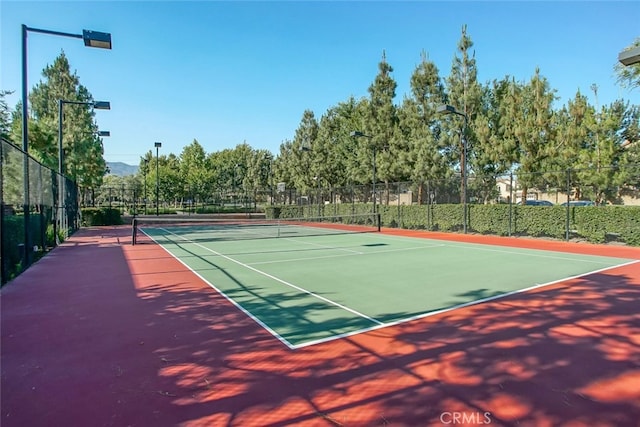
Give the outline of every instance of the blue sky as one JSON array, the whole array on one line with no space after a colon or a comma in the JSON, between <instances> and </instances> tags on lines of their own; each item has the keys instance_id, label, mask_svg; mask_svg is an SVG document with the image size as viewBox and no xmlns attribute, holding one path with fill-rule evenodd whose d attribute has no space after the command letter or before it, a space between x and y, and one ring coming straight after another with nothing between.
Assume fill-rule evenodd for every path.
<instances>
[{"instance_id":1,"label":"blue sky","mask_svg":"<svg viewBox=\"0 0 640 427\"><path fill-rule=\"evenodd\" d=\"M28 37L29 87L41 80L41 70L63 50L80 79L97 100L110 100L112 111L96 111L99 128L111 131L111 138L105 138L105 159L138 165L140 156L153 148L154 141L162 141L161 154L178 154L196 138L208 152L231 148L243 142L278 153L281 142L293 138L305 108L313 111L318 119L329 108L351 97L367 97L384 50L397 84L397 105L409 91L410 77L425 50L444 78L449 74L463 24L473 41L480 83L510 75L521 81L528 81L538 66L559 96L558 107L580 91L596 103L590 86L597 83L599 106L620 98L640 104L640 92L617 87L613 70L619 52L640 36L640 2L521 2L440 2L288 1L237 2L103 1L0 1L1 89L16 91L8 100L12 108L20 98L20 25L77 34L87 29L112 33L113 51L85 48L80 40L30 32Z\"/></svg>"}]
</instances>

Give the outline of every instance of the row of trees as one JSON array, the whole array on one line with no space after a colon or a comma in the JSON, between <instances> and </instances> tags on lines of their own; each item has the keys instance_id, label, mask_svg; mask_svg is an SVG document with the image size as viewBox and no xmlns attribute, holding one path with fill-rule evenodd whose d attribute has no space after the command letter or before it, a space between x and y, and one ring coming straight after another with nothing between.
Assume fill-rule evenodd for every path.
<instances>
[{"instance_id":1,"label":"row of trees","mask_svg":"<svg viewBox=\"0 0 640 427\"><path fill-rule=\"evenodd\" d=\"M598 105L598 85L592 85L595 105L581 91L559 108L555 108L556 94L538 68L529 81L517 81L510 76L484 83L478 81L475 55L471 38L463 27L449 75L444 77L424 52L410 79L411 93L397 104L393 68L383 52L376 76L369 88L369 97L360 99L350 98L330 108L319 117L309 110L303 112L301 122L292 139L282 142L278 153L255 149L245 142L231 148L209 154L196 139L179 154L164 154L157 159L150 150L141 157L138 176L130 183L142 188L142 180L153 192L158 181L162 200L176 199L186 192L200 201L221 189L249 192L271 188L280 181L303 192L320 187L331 188L371 183L374 156L378 180L385 186L398 181L424 182L447 179L460 175L466 159L474 191L478 198L488 200L494 192L497 177L510 172L517 172L524 194L531 187L564 187L565 174L552 173L572 168L581 170L571 182L579 196L581 187L595 188L598 199L614 198L613 189L626 185L636 185L623 166L640 162L640 107L620 99L608 105ZM33 126L31 147L45 164L55 161L54 123L58 122L53 102L59 98L84 101L91 100L90 94L69 71L69 65L63 53L44 73L47 81L36 86L31 95ZM105 168L99 139L93 136L96 129L92 110L79 106L71 108L65 121L66 170L85 188L100 185ZM640 79L640 64L624 68L617 66L620 83L636 88ZM459 115L441 115L436 108L443 104L452 105L467 118L467 127ZM12 119L12 135L15 142L20 117L18 105ZM350 135L358 130L369 137L356 139ZM122 185L111 177L107 185ZM159 172L156 178L156 160ZM640 45L640 38L633 45Z\"/></svg>"},{"instance_id":2,"label":"row of trees","mask_svg":"<svg viewBox=\"0 0 640 427\"><path fill-rule=\"evenodd\" d=\"M601 201L615 198L615 189L625 185L638 185L637 174L629 175L623 166L640 163L640 107L621 100L599 107L597 84L591 87L596 100L595 106L580 92L559 109L554 109L555 92L537 68L529 82L519 82L509 76L483 85L477 81L476 61L472 49L473 44L464 27L449 77L442 78L437 67L424 53L411 78L411 95L404 98L401 104L394 103L397 85L392 76L393 69L383 54L375 79L369 88L369 98L358 99L350 98L329 109L318 120L312 111L305 111L293 139L282 143L276 157L265 150L253 150L246 142L234 148L208 154L196 139L178 156L171 154L159 158L161 199L172 200L188 188L190 194L201 200L219 189L241 189L248 193L273 187L278 181L304 192L312 192L316 187L332 188L371 183L373 154L375 150L377 179L385 185L399 181L423 182L450 179L462 171L464 138L468 146L467 159L474 193L486 201L494 194L496 178L510 172L518 173L524 198L529 188L566 187L566 169L578 169L578 173L572 174L572 183L579 199L582 186L595 189L595 197ZM146 177L153 189L156 181L152 154L149 150L140 163L141 178ZM443 116L436 111L440 104L452 104L469 119L466 128L460 116ZM619 68L632 87L636 82L626 69ZM371 138L354 139L350 134L357 129Z\"/></svg>"}]
</instances>

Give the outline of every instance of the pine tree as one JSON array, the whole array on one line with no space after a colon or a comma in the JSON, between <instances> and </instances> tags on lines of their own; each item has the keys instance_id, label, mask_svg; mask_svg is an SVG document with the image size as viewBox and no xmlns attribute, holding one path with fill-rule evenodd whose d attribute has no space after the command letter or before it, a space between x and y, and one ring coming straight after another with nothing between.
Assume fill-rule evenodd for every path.
<instances>
[{"instance_id":1,"label":"pine tree","mask_svg":"<svg viewBox=\"0 0 640 427\"><path fill-rule=\"evenodd\" d=\"M552 104L555 98L554 91L550 89L548 81L540 73L538 67L530 82L520 90L516 86L509 96L510 108L514 112L511 122L506 125L505 136L515 139L517 150L517 162L518 182L522 190L521 200L526 200L528 189L534 187L542 187L546 184L545 176L542 172L549 170L547 158L553 158L549 151L551 144L555 139Z\"/></svg>"},{"instance_id":2,"label":"pine tree","mask_svg":"<svg viewBox=\"0 0 640 427\"><path fill-rule=\"evenodd\" d=\"M430 188L433 188L436 180L441 180L449 175L449 171L446 158L442 153L442 147L438 138L438 123L440 119L435 110L436 106L442 104L445 98L444 87L435 64L427 59L426 53L422 52L420 64L416 67L411 77L411 98L405 99L398 111L398 119L399 133L404 140L408 141L408 149L400 154L400 161L406 165L409 171L408 178L418 183L418 203L423 203L426 199L424 192L426 182L431 181ZM433 194L433 190L428 191Z\"/></svg>"},{"instance_id":3,"label":"pine tree","mask_svg":"<svg viewBox=\"0 0 640 427\"><path fill-rule=\"evenodd\" d=\"M399 157L406 149L405 141L396 136L398 119L394 101L397 84L391 75L393 68L387 61L385 51L378 66L378 73L374 81L369 87L370 101L365 133L371 136L369 143L370 150L374 150L376 154L376 180L381 180L385 182L386 198L388 205L389 183L402 178L402 164Z\"/></svg>"},{"instance_id":4,"label":"pine tree","mask_svg":"<svg viewBox=\"0 0 640 427\"><path fill-rule=\"evenodd\" d=\"M496 186L496 178L502 176L511 170L513 164L517 158L515 137L505 130L512 122L516 114L515 109L516 105L509 101L509 95L516 91L521 90L514 81L507 76L499 81L495 80L489 85L483 87L483 94L482 109L478 114L473 124L475 141L474 146L474 171L475 175L474 184L479 197L485 204L497 196L495 192Z\"/></svg>"},{"instance_id":5,"label":"pine tree","mask_svg":"<svg viewBox=\"0 0 640 427\"><path fill-rule=\"evenodd\" d=\"M298 191L306 192L317 187L315 178L316 176L311 166L313 157L316 156L316 143L318 132L318 123L312 110L305 110L299 126L292 142L290 157L291 162L287 164L291 169L289 173L293 181L292 184Z\"/></svg>"},{"instance_id":6,"label":"pine tree","mask_svg":"<svg viewBox=\"0 0 640 427\"><path fill-rule=\"evenodd\" d=\"M76 73L72 73L66 56L63 51L51 65L46 66L42 73L44 79L34 87L29 96L30 106L30 153L52 169L57 169L58 157L58 104L59 100L87 103L93 103L93 98L87 88L80 84L80 80ZM64 104L63 131L64 173L74 179L82 186L90 187L99 185L106 170L106 164L102 155L102 140L97 135L98 128L94 118L95 114L91 105L80 105ZM14 114L13 127L15 134L21 127L21 114ZM17 105L16 112L21 112L21 105Z\"/></svg>"},{"instance_id":7,"label":"pine tree","mask_svg":"<svg viewBox=\"0 0 640 427\"><path fill-rule=\"evenodd\" d=\"M466 116L468 125L463 127L460 123L461 117L453 116L443 119L444 127L444 151L449 154L452 166L458 165L462 177L465 170L471 175L476 173L481 169L474 164L474 128L473 123L481 107L482 92L477 80L477 73L475 53L471 51L473 43L467 32L467 28L464 24L461 33L461 38L458 43L457 50L460 56L456 55L453 60L451 72L447 80L447 103L453 106ZM465 140L467 145L466 157L463 148ZM473 187L473 182L468 179L469 186ZM464 132L463 136L459 132Z\"/></svg>"}]
</instances>

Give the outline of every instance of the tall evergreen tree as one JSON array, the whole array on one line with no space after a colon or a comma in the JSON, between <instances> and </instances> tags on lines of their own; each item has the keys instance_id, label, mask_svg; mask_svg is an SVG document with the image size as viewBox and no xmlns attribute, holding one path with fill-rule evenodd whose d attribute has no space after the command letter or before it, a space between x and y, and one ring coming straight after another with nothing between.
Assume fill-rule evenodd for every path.
<instances>
[{"instance_id":1,"label":"tall evergreen tree","mask_svg":"<svg viewBox=\"0 0 640 427\"><path fill-rule=\"evenodd\" d=\"M585 148L579 152L579 170L576 175L587 189L588 197L599 203L609 201L616 202L619 196L618 189L625 183L628 154L626 149L624 135L620 131L624 126L623 122L627 111L624 103L620 100L599 109L597 103L597 86L593 84L592 88L596 96L596 105L593 111L594 117L588 130L589 137Z\"/></svg>"},{"instance_id":2,"label":"tall evergreen tree","mask_svg":"<svg viewBox=\"0 0 640 427\"><path fill-rule=\"evenodd\" d=\"M342 119L340 112L337 108L331 108L320 118L316 143L314 149L312 164L312 169L317 180L317 185L322 186L333 187L339 182L344 181L345 163L343 157L339 155L339 141L342 139L344 131L340 130L343 128Z\"/></svg>"},{"instance_id":3,"label":"tall evergreen tree","mask_svg":"<svg viewBox=\"0 0 640 427\"><path fill-rule=\"evenodd\" d=\"M507 76L499 81L495 80L490 84L483 87L483 95L482 110L478 114L473 124L475 140L474 147L474 167L475 177L474 182L476 191L480 199L485 203L494 198L496 186L496 178L510 171L517 158L515 136L505 130L512 122L516 114L516 106L513 102L509 102L509 95L521 89L516 87L517 83Z\"/></svg>"},{"instance_id":4,"label":"tall evergreen tree","mask_svg":"<svg viewBox=\"0 0 640 427\"><path fill-rule=\"evenodd\" d=\"M316 175L312 169L312 160L314 156L320 156L321 154L315 152L319 126L314 114L312 110L305 110L299 126L293 139L290 154L292 162L287 165L292 168L289 174L293 180L293 186L299 190L305 192L317 186L315 179Z\"/></svg>"},{"instance_id":5,"label":"tall evergreen tree","mask_svg":"<svg viewBox=\"0 0 640 427\"><path fill-rule=\"evenodd\" d=\"M507 130L507 136L515 139L517 146L517 163L518 181L522 191L521 199L526 200L528 189L532 187L540 188L546 185L545 176L541 173L549 169L547 160L555 155L549 151L555 138L552 104L555 98L554 92L545 77L540 74L540 70L536 68L534 75L528 84L524 86L523 91L515 90L510 96L510 100L513 104L516 112Z\"/></svg>"},{"instance_id":6,"label":"tall evergreen tree","mask_svg":"<svg viewBox=\"0 0 640 427\"><path fill-rule=\"evenodd\" d=\"M370 159L369 150L365 149L359 150L363 141L352 138L349 134L354 130L361 130L366 112L366 100L357 101L351 96L346 102L342 102L328 110L320 119L316 147L313 153L318 152L319 156L314 156L313 168L324 184L330 187L342 187L356 183L360 184L366 182L370 179L370 163L365 159ZM363 160L369 167L362 167ZM362 160L359 155L365 156Z\"/></svg>"},{"instance_id":7,"label":"tall evergreen tree","mask_svg":"<svg viewBox=\"0 0 640 427\"><path fill-rule=\"evenodd\" d=\"M344 186L361 185L370 183L372 178L372 147L370 139L356 138L351 137L351 132L356 131L368 132L368 120L370 113L370 100L366 98L362 98L357 100L351 96L347 101L340 103L335 110L341 124L340 133L335 140L339 147L335 154L340 157L345 166L344 175L344 181L340 184Z\"/></svg>"},{"instance_id":8,"label":"tall evergreen tree","mask_svg":"<svg viewBox=\"0 0 640 427\"><path fill-rule=\"evenodd\" d=\"M29 123L29 128L34 130L29 142L30 151L48 166L57 169L58 157L58 100L81 102L89 104L94 101L88 89L80 84L80 80L76 73L72 73L66 56L63 51L51 65L46 66L42 74L44 78L34 87L29 96L31 108L29 113L33 121ZM95 114L90 105L79 105L65 104L63 108L63 133L64 173L73 178L82 186L92 186L99 185L106 170L106 163L102 155L102 139L96 135L98 128L94 118ZM18 132L21 127L21 114L14 114L13 132ZM21 112L21 105L17 105L16 112Z\"/></svg>"},{"instance_id":9,"label":"tall evergreen tree","mask_svg":"<svg viewBox=\"0 0 640 427\"><path fill-rule=\"evenodd\" d=\"M286 188L290 188L294 186L293 169L294 171L293 162L294 162L293 155L293 142L288 140L280 144L278 156L277 154L274 160L272 171L275 183L284 183Z\"/></svg>"},{"instance_id":10,"label":"tall evergreen tree","mask_svg":"<svg viewBox=\"0 0 640 427\"><path fill-rule=\"evenodd\" d=\"M438 137L439 129L438 125L440 117L436 114L435 108L444 102L445 96L444 86L439 76L439 71L435 64L427 59L426 53L422 52L420 64L416 67L411 77L411 98L405 99L398 111L400 136L408 142L408 149L400 154L400 159L409 169L409 179L418 182L418 199L420 203L425 202L424 185L429 180L433 188L434 181L446 178L449 173L447 161L442 151L441 141Z\"/></svg>"},{"instance_id":11,"label":"tall evergreen tree","mask_svg":"<svg viewBox=\"0 0 640 427\"><path fill-rule=\"evenodd\" d=\"M406 149L406 141L396 135L398 119L394 101L397 84L391 74L394 68L387 62L384 50L382 58L378 65L378 73L368 90L370 95L369 114L366 131L371 136L371 140L362 142L369 142L371 149L376 151L377 156L376 165L377 172L376 180L381 180L385 183L387 198L389 193L388 188L389 183L401 179L403 172L400 156ZM404 174L408 176L408 171Z\"/></svg>"},{"instance_id":12,"label":"tall evergreen tree","mask_svg":"<svg viewBox=\"0 0 640 427\"><path fill-rule=\"evenodd\" d=\"M568 179L575 190L575 198L581 198L581 185L580 178L585 175L574 172L569 172L570 169L576 170L585 167L581 162L582 152L596 145L590 141L593 137L592 133L596 127L594 106L590 105L587 98L578 91L573 99L569 100L565 106L555 114L554 120L555 124L554 129L555 137L546 149L532 153L540 165L541 159L544 155L544 168L557 173L552 175L552 183L559 188L566 188ZM530 185L537 185L532 180Z\"/></svg>"},{"instance_id":13,"label":"tall evergreen tree","mask_svg":"<svg viewBox=\"0 0 640 427\"><path fill-rule=\"evenodd\" d=\"M477 81L477 70L475 56L475 52L471 51L473 42L468 34L466 24L461 29L461 37L457 46L457 53L454 57L450 74L447 80L447 103L453 106L467 117L467 126L463 127L460 123L461 117L449 117L443 121L445 130L444 134L446 151L451 155L452 165L458 165L461 175L466 170L471 174L477 174L482 168L474 166L474 127L473 123L482 106L482 90ZM463 148L465 140L467 145L466 157ZM472 180L468 180L469 186L473 186ZM461 128L464 135L459 134Z\"/></svg>"}]
</instances>

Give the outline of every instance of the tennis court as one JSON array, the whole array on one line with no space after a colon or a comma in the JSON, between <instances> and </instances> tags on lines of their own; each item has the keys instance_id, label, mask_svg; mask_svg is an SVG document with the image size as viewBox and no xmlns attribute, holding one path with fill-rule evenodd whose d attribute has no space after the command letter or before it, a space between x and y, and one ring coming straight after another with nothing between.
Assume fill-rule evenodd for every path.
<instances>
[{"instance_id":1,"label":"tennis court","mask_svg":"<svg viewBox=\"0 0 640 427\"><path fill-rule=\"evenodd\" d=\"M455 414L497 425L581 425L636 426L640 415L638 402L640 315L637 302L640 297L640 251L632 247L390 229L379 231L370 224L307 223L303 221L280 223L223 219L209 224L176 218L162 223L141 219L137 245L131 245L131 226L83 228L2 290L2 426L47 425L286 426L443 425Z\"/></svg>"},{"instance_id":2,"label":"tennis court","mask_svg":"<svg viewBox=\"0 0 640 427\"><path fill-rule=\"evenodd\" d=\"M138 243L156 242L289 348L295 349L409 321L427 316L636 262L631 259L479 244L397 236L377 232L374 221L354 217L353 221L340 217L340 224L325 219L313 224L309 219L272 222L257 221L215 222L184 221L180 223L153 221L138 223Z\"/></svg>"}]
</instances>

